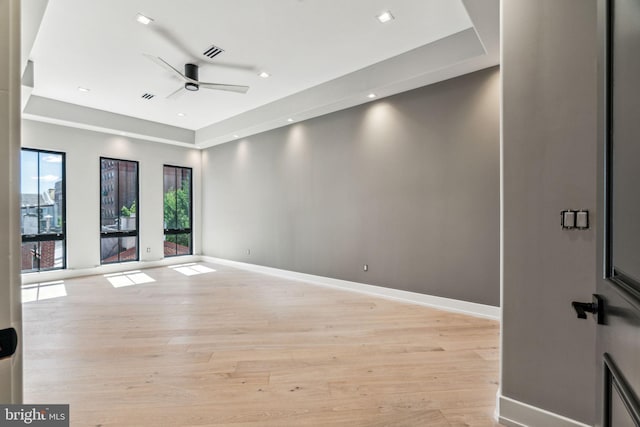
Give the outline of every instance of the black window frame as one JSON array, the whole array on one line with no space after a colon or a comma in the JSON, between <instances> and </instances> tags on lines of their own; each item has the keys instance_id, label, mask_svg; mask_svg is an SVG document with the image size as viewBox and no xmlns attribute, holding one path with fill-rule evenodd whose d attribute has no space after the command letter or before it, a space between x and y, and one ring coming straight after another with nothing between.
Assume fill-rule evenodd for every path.
<instances>
[{"instance_id":1,"label":"black window frame","mask_svg":"<svg viewBox=\"0 0 640 427\"><path fill-rule=\"evenodd\" d=\"M162 191L163 198L163 226L164 224L164 203L165 191L164 186L165 168L173 168L177 170L188 170L189 172L189 228L164 228L163 232L166 240L166 236L176 236L183 234L190 234L189 243L189 254L181 253L177 253L177 248L175 254L170 255L164 254L164 241L163 244L163 254L165 258L193 255L193 170L191 167L177 166L178 165L163 164L163 193ZM176 179L176 185L174 186L177 191L177 171L175 175ZM176 248L178 244L176 240ZM177 204L177 197L176 202ZM177 213L177 206L176 211Z\"/></svg>"},{"instance_id":2,"label":"black window frame","mask_svg":"<svg viewBox=\"0 0 640 427\"><path fill-rule=\"evenodd\" d=\"M46 241L62 241L62 246L63 254L61 267L43 268L39 265L37 269L25 270L21 270L21 274L26 274L46 271L63 270L67 268L67 226L66 203L67 199L66 194L66 153L57 151L22 147L20 152L26 151L38 153L38 160L37 164L38 170L38 191L40 184L40 154L60 155L62 158L61 169L62 167L61 187L63 203L62 204L62 212L61 233L50 233L24 234L21 233L21 245L25 243L38 243ZM37 210L40 211L40 201L38 196L38 205ZM22 188L20 194L22 198Z\"/></svg>"},{"instance_id":3,"label":"black window frame","mask_svg":"<svg viewBox=\"0 0 640 427\"><path fill-rule=\"evenodd\" d=\"M140 259L140 246L139 231L140 205L139 201L140 197L140 182L139 178L140 170L140 166L139 161L100 156L99 161L99 165L100 183L99 187L100 197L99 222L100 238L100 265L106 265L131 262L138 262ZM136 210L136 230L120 230L121 224L122 223L118 222L118 231L102 231L103 198L102 194L103 188L103 179L104 175L102 167L103 161L136 163L136 196L135 200ZM102 256L102 239L107 238L118 238L118 246L123 237L136 237L136 255L135 259L120 260L120 256L123 251L118 250L118 261L104 262ZM120 207L119 192L116 186L115 196L116 200L115 205ZM118 181L120 169L118 163ZM118 215L117 211L115 214Z\"/></svg>"}]
</instances>

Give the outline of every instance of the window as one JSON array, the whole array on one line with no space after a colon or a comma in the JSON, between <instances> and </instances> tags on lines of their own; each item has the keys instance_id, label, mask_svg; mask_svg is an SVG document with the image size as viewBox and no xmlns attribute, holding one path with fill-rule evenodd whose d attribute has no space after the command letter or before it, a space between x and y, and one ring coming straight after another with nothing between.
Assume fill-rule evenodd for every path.
<instances>
[{"instance_id":1,"label":"window","mask_svg":"<svg viewBox=\"0 0 640 427\"><path fill-rule=\"evenodd\" d=\"M56 152L30 149L21 149L21 204L20 221L22 246L21 251L21 271L24 273L66 268L66 235L65 154Z\"/></svg>"},{"instance_id":2,"label":"window","mask_svg":"<svg viewBox=\"0 0 640 427\"><path fill-rule=\"evenodd\" d=\"M163 178L164 182L164 253L165 257L192 254L192 170L188 168L165 165Z\"/></svg>"},{"instance_id":3,"label":"window","mask_svg":"<svg viewBox=\"0 0 640 427\"><path fill-rule=\"evenodd\" d=\"M139 259L138 246L138 162L105 158L101 158L100 184L101 246L101 264L106 264L130 261L135 261Z\"/></svg>"}]
</instances>

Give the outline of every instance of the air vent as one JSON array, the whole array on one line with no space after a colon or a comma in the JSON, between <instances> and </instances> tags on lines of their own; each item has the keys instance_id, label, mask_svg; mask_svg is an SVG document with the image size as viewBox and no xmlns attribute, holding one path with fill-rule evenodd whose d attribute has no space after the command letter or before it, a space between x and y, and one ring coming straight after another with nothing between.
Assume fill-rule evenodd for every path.
<instances>
[{"instance_id":1,"label":"air vent","mask_svg":"<svg viewBox=\"0 0 640 427\"><path fill-rule=\"evenodd\" d=\"M146 93L142 95L142 98L148 100L150 100L155 97L155 95L148 93Z\"/></svg>"},{"instance_id":2,"label":"air vent","mask_svg":"<svg viewBox=\"0 0 640 427\"><path fill-rule=\"evenodd\" d=\"M212 59L213 58L224 52L224 50L214 45L213 45L203 52L203 55L207 57Z\"/></svg>"}]
</instances>

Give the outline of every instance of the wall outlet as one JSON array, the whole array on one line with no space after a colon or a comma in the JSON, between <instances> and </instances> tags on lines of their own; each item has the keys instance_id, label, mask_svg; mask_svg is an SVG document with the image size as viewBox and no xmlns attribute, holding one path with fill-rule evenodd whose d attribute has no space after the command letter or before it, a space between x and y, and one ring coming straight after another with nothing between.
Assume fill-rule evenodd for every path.
<instances>
[{"instance_id":1,"label":"wall outlet","mask_svg":"<svg viewBox=\"0 0 640 427\"><path fill-rule=\"evenodd\" d=\"M363 271L366 271L364 272L368 271L368 264L364 264L363 269Z\"/></svg>"},{"instance_id":2,"label":"wall outlet","mask_svg":"<svg viewBox=\"0 0 640 427\"><path fill-rule=\"evenodd\" d=\"M150 253L151 252L151 248L149 247L147 247L146 250L147 253Z\"/></svg>"},{"instance_id":3,"label":"wall outlet","mask_svg":"<svg viewBox=\"0 0 640 427\"><path fill-rule=\"evenodd\" d=\"M250 255L251 251L250 249L247 249L247 255Z\"/></svg>"}]
</instances>

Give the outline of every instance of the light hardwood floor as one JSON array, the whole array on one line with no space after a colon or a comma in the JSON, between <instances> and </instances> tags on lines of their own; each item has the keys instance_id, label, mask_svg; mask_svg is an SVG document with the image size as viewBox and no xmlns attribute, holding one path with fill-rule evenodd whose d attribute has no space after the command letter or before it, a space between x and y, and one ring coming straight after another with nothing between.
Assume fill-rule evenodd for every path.
<instances>
[{"instance_id":1,"label":"light hardwood floor","mask_svg":"<svg viewBox=\"0 0 640 427\"><path fill-rule=\"evenodd\" d=\"M107 277L99 276L69 280L64 283L67 296L24 303L25 403L70 403L72 426L497 426L492 419L497 391L499 322L466 316L398 302L207 264L215 272L186 276L172 268L156 268L141 271L156 282L114 288ZM119 275L111 280L121 283L128 281ZM40 296L45 297L51 288L42 287ZM133 275L134 282L145 278Z\"/></svg>"}]
</instances>

